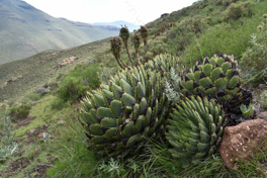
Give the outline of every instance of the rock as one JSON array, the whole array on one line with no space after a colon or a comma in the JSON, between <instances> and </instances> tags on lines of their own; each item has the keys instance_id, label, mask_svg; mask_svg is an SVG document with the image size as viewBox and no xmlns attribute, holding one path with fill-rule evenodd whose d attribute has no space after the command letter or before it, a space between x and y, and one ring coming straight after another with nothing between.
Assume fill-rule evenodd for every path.
<instances>
[{"instance_id":1,"label":"rock","mask_svg":"<svg viewBox=\"0 0 267 178\"><path fill-rule=\"evenodd\" d=\"M34 134L36 131L36 129L31 129L30 132L30 134Z\"/></svg>"},{"instance_id":2,"label":"rock","mask_svg":"<svg viewBox=\"0 0 267 178\"><path fill-rule=\"evenodd\" d=\"M58 120L57 124L58 122L58 125L64 125L66 122L63 120Z\"/></svg>"},{"instance_id":3,"label":"rock","mask_svg":"<svg viewBox=\"0 0 267 178\"><path fill-rule=\"evenodd\" d=\"M265 112L261 112L259 115L259 118L267 120L267 111L263 111Z\"/></svg>"},{"instance_id":4,"label":"rock","mask_svg":"<svg viewBox=\"0 0 267 178\"><path fill-rule=\"evenodd\" d=\"M165 13L163 14L162 14L160 18L161 18L165 17L169 15L169 13Z\"/></svg>"},{"instance_id":5,"label":"rock","mask_svg":"<svg viewBox=\"0 0 267 178\"><path fill-rule=\"evenodd\" d=\"M249 161L252 159L252 155L258 150L262 150L265 145L266 138L267 134L267 121L262 119L257 118L259 119L250 120L250 121L243 122L235 126L230 126L225 128L224 131L221 144L219 150L219 152L223 160L224 165L229 169L233 169L237 168L235 165L235 161Z\"/></svg>"},{"instance_id":6,"label":"rock","mask_svg":"<svg viewBox=\"0 0 267 178\"><path fill-rule=\"evenodd\" d=\"M44 88L42 87L36 90L37 95L38 94L42 94L46 93L50 91L48 88Z\"/></svg>"}]
</instances>

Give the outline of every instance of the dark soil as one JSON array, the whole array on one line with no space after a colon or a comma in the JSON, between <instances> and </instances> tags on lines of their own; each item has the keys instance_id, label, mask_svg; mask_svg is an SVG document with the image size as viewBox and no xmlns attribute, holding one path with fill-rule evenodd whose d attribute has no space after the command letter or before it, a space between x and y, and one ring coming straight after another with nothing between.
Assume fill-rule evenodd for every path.
<instances>
[{"instance_id":1,"label":"dark soil","mask_svg":"<svg viewBox=\"0 0 267 178\"><path fill-rule=\"evenodd\" d=\"M17 126L20 127L26 126L30 124L31 121L35 119L35 117L28 117L22 120L20 120L17 122Z\"/></svg>"},{"instance_id":2,"label":"dark soil","mask_svg":"<svg viewBox=\"0 0 267 178\"><path fill-rule=\"evenodd\" d=\"M14 175L12 174L26 168L30 163L28 159L24 157L22 157L18 159L17 160L10 163L9 167L4 173L0 173L1 178L6 178L12 175Z\"/></svg>"},{"instance_id":3,"label":"dark soil","mask_svg":"<svg viewBox=\"0 0 267 178\"><path fill-rule=\"evenodd\" d=\"M34 142L35 142L36 139L42 139L43 137L42 133L43 134L45 132L47 132L48 128L50 125L51 124L47 124L45 125L40 129L36 128L31 130L27 132L26 131L27 137L27 139L26 144L28 145Z\"/></svg>"}]
</instances>

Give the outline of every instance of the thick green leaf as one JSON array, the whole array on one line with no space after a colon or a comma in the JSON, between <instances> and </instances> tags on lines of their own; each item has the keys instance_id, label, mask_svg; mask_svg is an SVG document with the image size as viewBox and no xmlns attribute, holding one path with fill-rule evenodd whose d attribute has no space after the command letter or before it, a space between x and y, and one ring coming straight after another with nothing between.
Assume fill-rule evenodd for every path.
<instances>
[{"instance_id":1,"label":"thick green leaf","mask_svg":"<svg viewBox=\"0 0 267 178\"><path fill-rule=\"evenodd\" d=\"M113 127L119 126L117 124L117 123L116 119L112 118L108 118L106 117L102 119L100 124L104 127L108 128Z\"/></svg>"},{"instance_id":2,"label":"thick green leaf","mask_svg":"<svg viewBox=\"0 0 267 178\"><path fill-rule=\"evenodd\" d=\"M136 142L141 136L141 134L139 133L137 134L136 134L130 137L128 141L127 140L126 148L130 148L130 147L134 146L134 145Z\"/></svg>"},{"instance_id":3,"label":"thick green leaf","mask_svg":"<svg viewBox=\"0 0 267 178\"><path fill-rule=\"evenodd\" d=\"M122 101L124 106L131 106L135 104L135 98L127 93L124 93L122 96Z\"/></svg>"},{"instance_id":4,"label":"thick green leaf","mask_svg":"<svg viewBox=\"0 0 267 178\"><path fill-rule=\"evenodd\" d=\"M100 107L97 109L97 115L101 117L107 117L112 118L115 116L113 116L110 108Z\"/></svg>"},{"instance_id":5,"label":"thick green leaf","mask_svg":"<svg viewBox=\"0 0 267 178\"><path fill-rule=\"evenodd\" d=\"M110 104L110 108L112 113L114 117L118 117L121 116L121 115L123 111L122 107L122 103L121 102L117 100L113 100Z\"/></svg>"},{"instance_id":6,"label":"thick green leaf","mask_svg":"<svg viewBox=\"0 0 267 178\"><path fill-rule=\"evenodd\" d=\"M101 125L96 123L97 124L91 124L89 127L89 131L90 129L91 134L98 135L103 135L103 131L101 127Z\"/></svg>"},{"instance_id":7,"label":"thick green leaf","mask_svg":"<svg viewBox=\"0 0 267 178\"><path fill-rule=\"evenodd\" d=\"M123 79L121 79L120 82L122 87L122 91L128 93L128 94L133 96L133 90L132 86Z\"/></svg>"}]
</instances>

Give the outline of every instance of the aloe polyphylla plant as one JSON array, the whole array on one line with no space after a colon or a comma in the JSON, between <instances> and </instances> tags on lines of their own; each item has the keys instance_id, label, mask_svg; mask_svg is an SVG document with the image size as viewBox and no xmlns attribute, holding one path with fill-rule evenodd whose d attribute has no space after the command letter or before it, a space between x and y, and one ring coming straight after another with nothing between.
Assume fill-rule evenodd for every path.
<instances>
[{"instance_id":1,"label":"aloe polyphylla plant","mask_svg":"<svg viewBox=\"0 0 267 178\"><path fill-rule=\"evenodd\" d=\"M177 56L171 54L165 53L166 54L161 54L157 55L154 59L149 61L145 64L144 63L145 68L149 68L156 71L157 72L159 72L163 74L164 74L167 78L170 73L172 68L173 68L177 75L182 76L184 73L184 66L178 55L175 55Z\"/></svg>"},{"instance_id":2,"label":"aloe polyphylla plant","mask_svg":"<svg viewBox=\"0 0 267 178\"><path fill-rule=\"evenodd\" d=\"M169 102L163 92L163 80L160 74L153 72L149 70L145 71L143 65L131 69L131 71L125 70L112 77L108 85L102 84L100 90L95 90L86 97L82 103L81 122L86 130L86 135L90 144L89 149L95 151L104 158L113 157L121 161L125 161L136 156L142 151L144 150L146 142L150 139L156 139L162 136L165 131L165 122L169 112L168 110Z\"/></svg>"},{"instance_id":3,"label":"aloe polyphylla plant","mask_svg":"<svg viewBox=\"0 0 267 178\"><path fill-rule=\"evenodd\" d=\"M181 166L185 167L202 159L212 155L216 150L220 144L222 137L224 127L227 122L227 120L224 115L224 111L221 109L220 105L216 103L213 99L209 100L205 97L206 98L201 98L198 96L192 96L182 101L180 105L176 105L173 109L174 113L170 114L171 117L168 120L170 125L167 126L167 130L166 137L169 142L173 147L170 151L173 157L177 158Z\"/></svg>"},{"instance_id":4,"label":"aloe polyphylla plant","mask_svg":"<svg viewBox=\"0 0 267 178\"><path fill-rule=\"evenodd\" d=\"M189 68L186 74L181 83L180 87L181 93L186 96L193 95L202 95L202 97L206 96L210 98L216 99L219 104L224 105L224 109L225 109L229 112L240 114L240 107L242 103L248 105L252 97L251 93L240 87L241 83L240 76L240 70L237 63L232 56L229 56L220 54L219 56L215 55L210 58L205 58L203 63L198 61L193 68Z\"/></svg>"}]
</instances>

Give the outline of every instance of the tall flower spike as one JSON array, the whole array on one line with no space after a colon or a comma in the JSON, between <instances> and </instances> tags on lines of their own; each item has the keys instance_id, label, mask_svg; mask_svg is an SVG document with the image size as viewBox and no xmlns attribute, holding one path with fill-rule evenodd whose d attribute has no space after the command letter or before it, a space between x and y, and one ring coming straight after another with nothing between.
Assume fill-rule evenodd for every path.
<instances>
[{"instance_id":1,"label":"tall flower spike","mask_svg":"<svg viewBox=\"0 0 267 178\"><path fill-rule=\"evenodd\" d=\"M143 37L144 45L148 44L147 43L148 31L146 27L145 26L141 26L140 30L141 34L142 39Z\"/></svg>"},{"instance_id":2,"label":"tall flower spike","mask_svg":"<svg viewBox=\"0 0 267 178\"><path fill-rule=\"evenodd\" d=\"M130 68L123 62L124 61L120 59L121 49L121 45L122 43L120 38L119 37L115 37L110 40L111 44L111 51L112 51L114 56L116 60L120 66L122 68L126 68L124 67Z\"/></svg>"},{"instance_id":3,"label":"tall flower spike","mask_svg":"<svg viewBox=\"0 0 267 178\"><path fill-rule=\"evenodd\" d=\"M139 35L134 35L133 39L134 45L136 51L136 55L138 63L138 65L141 65L141 63L139 55L139 50L141 38Z\"/></svg>"},{"instance_id":4,"label":"tall flower spike","mask_svg":"<svg viewBox=\"0 0 267 178\"><path fill-rule=\"evenodd\" d=\"M134 61L133 63L129 50L128 45L128 40L130 36L129 30L128 29L126 25L124 26L122 26L121 30L120 28L120 32L119 36L121 37L127 52L128 57L130 61L132 64L133 65L134 65Z\"/></svg>"}]
</instances>

